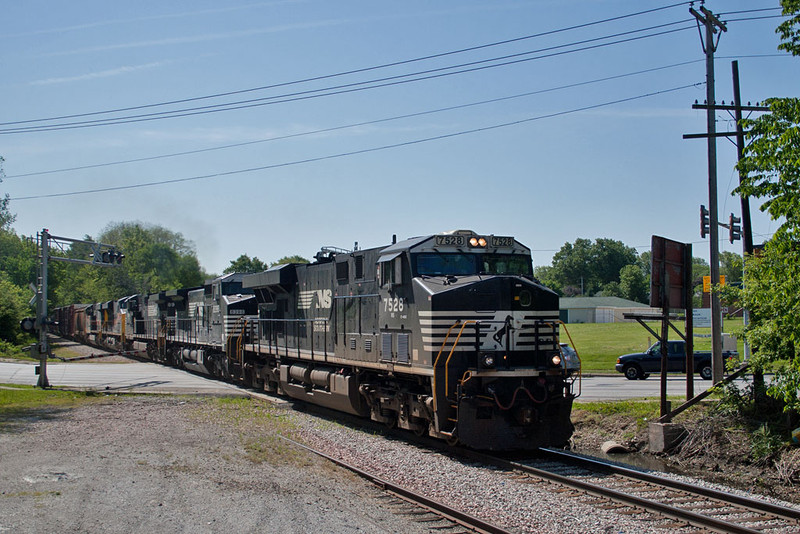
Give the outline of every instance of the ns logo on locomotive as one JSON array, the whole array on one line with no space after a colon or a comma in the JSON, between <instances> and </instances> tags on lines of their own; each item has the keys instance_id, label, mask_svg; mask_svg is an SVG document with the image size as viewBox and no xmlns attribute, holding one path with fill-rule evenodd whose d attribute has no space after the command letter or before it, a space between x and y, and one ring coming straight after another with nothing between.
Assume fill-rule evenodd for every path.
<instances>
[{"instance_id":1,"label":"ns logo on locomotive","mask_svg":"<svg viewBox=\"0 0 800 534\"><path fill-rule=\"evenodd\" d=\"M58 309L55 318L62 333L93 343L124 348L145 348L152 359L282 394L477 449L514 450L566 444L573 431L570 414L580 367L576 360L564 358L560 342L558 296L533 278L530 250L514 239L461 230L407 239L387 246L351 251L323 248L314 263L281 265L257 274L233 274L207 281L205 286L127 297L118 301Z\"/></svg>"}]
</instances>

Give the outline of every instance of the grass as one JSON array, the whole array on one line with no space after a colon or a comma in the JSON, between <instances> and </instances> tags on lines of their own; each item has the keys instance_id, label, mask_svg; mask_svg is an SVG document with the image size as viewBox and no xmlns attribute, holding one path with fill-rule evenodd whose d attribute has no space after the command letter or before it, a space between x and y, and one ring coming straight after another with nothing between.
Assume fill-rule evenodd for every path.
<instances>
[{"instance_id":1,"label":"grass","mask_svg":"<svg viewBox=\"0 0 800 534\"><path fill-rule=\"evenodd\" d=\"M617 357L624 354L643 351L656 341L652 334L638 323L586 323L584 324L569 324L562 328L562 342L568 342L576 348L581 359L583 372L613 372ZM694 328L695 351L711 350L710 328ZM743 326L741 318L724 321L724 331L734 333L741 330ZM647 323L653 330L660 333L660 323ZM743 356L743 344L740 338L737 342L737 350ZM669 339L678 339L677 334L670 329Z\"/></svg>"},{"instance_id":2,"label":"grass","mask_svg":"<svg viewBox=\"0 0 800 534\"><path fill-rule=\"evenodd\" d=\"M103 398L92 392L80 392L51 389L44 390L32 386L0 384L0 431L12 431L24 424L28 419L35 418L50 417L64 410L77 406L86 402L94 402Z\"/></svg>"}]
</instances>

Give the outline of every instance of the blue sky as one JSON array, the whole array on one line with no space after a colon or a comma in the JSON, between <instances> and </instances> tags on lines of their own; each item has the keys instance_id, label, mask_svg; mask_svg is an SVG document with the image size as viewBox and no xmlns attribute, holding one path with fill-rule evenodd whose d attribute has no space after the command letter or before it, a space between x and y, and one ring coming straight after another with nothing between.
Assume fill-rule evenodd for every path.
<instances>
[{"instance_id":1,"label":"blue sky","mask_svg":"<svg viewBox=\"0 0 800 534\"><path fill-rule=\"evenodd\" d=\"M0 36L0 154L6 159L0 193L9 193L17 233L29 235L47 227L55 236L97 236L109 222L140 221L170 228L195 243L200 262L208 272L220 272L242 253L269 262L293 253L311 258L320 246L367 247L389 244L393 233L402 238L460 228L516 237L533 249L534 265L546 265L566 241L609 237L645 252L653 234L693 244L695 255L708 258L708 242L699 237L699 204L708 204L706 142L681 138L705 130L705 112L690 109L693 101L705 99L705 69L699 35L686 3L659 1L510 1L452 0L400 2L301 0L209 2L49 2L35 0L3 4L4 31ZM731 60L739 59L743 100L755 102L771 96L798 96L800 61L777 51L776 19L778 0L714 0L705 5L729 23L716 51L717 100L731 101ZM723 138L718 142L720 218L741 212L738 200L729 195L735 184L735 146ZM761 242L777 228L753 203L755 242ZM45 131L43 126L115 118L115 124ZM193 115L154 120L142 115L200 108ZM718 130L733 128L731 117L720 111ZM730 245L722 228L722 250L742 251L740 242ZM123 189L153 182L173 183ZM108 191L47 197L100 189ZM110 114L97 112L142 107ZM241 109L219 111L222 104Z\"/></svg>"}]
</instances>

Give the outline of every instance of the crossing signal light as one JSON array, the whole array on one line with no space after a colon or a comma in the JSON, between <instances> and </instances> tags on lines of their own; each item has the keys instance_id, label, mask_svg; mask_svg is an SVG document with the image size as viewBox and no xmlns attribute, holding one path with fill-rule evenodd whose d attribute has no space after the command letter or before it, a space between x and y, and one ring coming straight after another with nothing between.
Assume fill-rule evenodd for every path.
<instances>
[{"instance_id":1,"label":"crossing signal light","mask_svg":"<svg viewBox=\"0 0 800 534\"><path fill-rule=\"evenodd\" d=\"M30 334L34 334L36 330L35 318L31 317L27 317L20 321L20 327L22 331Z\"/></svg>"},{"instance_id":2,"label":"crossing signal light","mask_svg":"<svg viewBox=\"0 0 800 534\"><path fill-rule=\"evenodd\" d=\"M741 226L738 224L741 222L741 218L735 217L733 213L730 214L728 229L729 227L729 241L731 244L735 241L741 239Z\"/></svg>"},{"instance_id":3,"label":"crossing signal light","mask_svg":"<svg viewBox=\"0 0 800 534\"><path fill-rule=\"evenodd\" d=\"M92 262L96 263L112 265L121 265L125 255L113 249L110 249L96 255L93 254L89 255L93 258Z\"/></svg>"},{"instance_id":4,"label":"crossing signal light","mask_svg":"<svg viewBox=\"0 0 800 534\"><path fill-rule=\"evenodd\" d=\"M710 225L709 212L704 205L700 205L700 224L701 222L700 233L701 237L704 238L710 233Z\"/></svg>"}]
</instances>

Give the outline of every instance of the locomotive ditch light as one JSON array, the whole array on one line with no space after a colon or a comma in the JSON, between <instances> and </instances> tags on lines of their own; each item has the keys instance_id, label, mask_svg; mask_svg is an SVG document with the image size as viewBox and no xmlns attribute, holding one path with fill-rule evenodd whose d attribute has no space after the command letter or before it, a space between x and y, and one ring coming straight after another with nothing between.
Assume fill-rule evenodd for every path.
<instances>
[{"instance_id":1,"label":"locomotive ditch light","mask_svg":"<svg viewBox=\"0 0 800 534\"><path fill-rule=\"evenodd\" d=\"M481 237L472 237L469 242L470 246L475 247L479 247L484 248L487 246L487 242L485 238Z\"/></svg>"},{"instance_id":2,"label":"locomotive ditch light","mask_svg":"<svg viewBox=\"0 0 800 534\"><path fill-rule=\"evenodd\" d=\"M560 366L562 362L562 359L560 355L556 354L551 359L552 364L555 366Z\"/></svg>"},{"instance_id":3,"label":"locomotive ditch light","mask_svg":"<svg viewBox=\"0 0 800 534\"><path fill-rule=\"evenodd\" d=\"M483 354L481 360L482 365L487 368L493 368L495 364L495 358L493 354Z\"/></svg>"}]
</instances>

